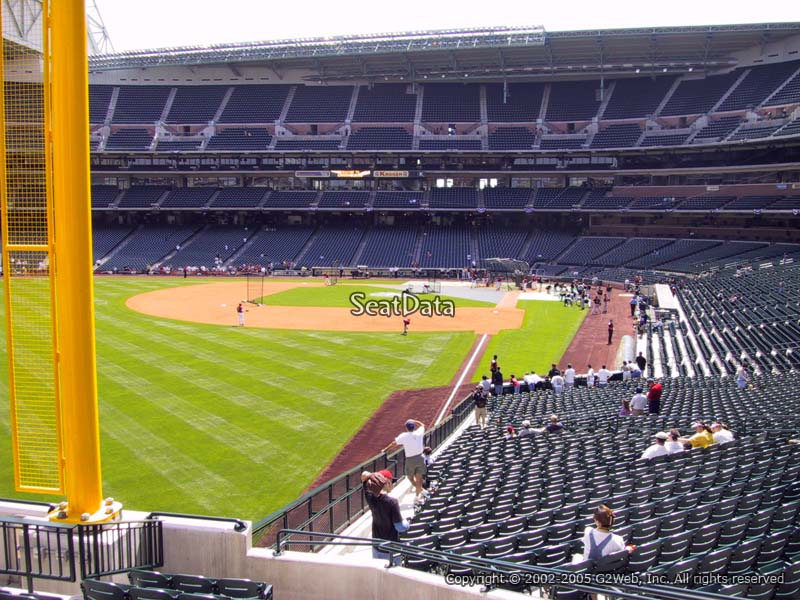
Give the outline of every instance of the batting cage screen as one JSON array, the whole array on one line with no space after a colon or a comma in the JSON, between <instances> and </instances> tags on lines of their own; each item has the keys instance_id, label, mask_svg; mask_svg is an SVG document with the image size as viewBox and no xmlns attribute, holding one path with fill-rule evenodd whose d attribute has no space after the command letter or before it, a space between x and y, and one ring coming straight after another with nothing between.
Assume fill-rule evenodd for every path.
<instances>
[{"instance_id":1,"label":"batting cage screen","mask_svg":"<svg viewBox=\"0 0 800 600\"><path fill-rule=\"evenodd\" d=\"M259 304L264 295L264 282L266 278L264 274L248 274L246 277L246 283L247 287L246 292L246 302L254 304Z\"/></svg>"}]
</instances>

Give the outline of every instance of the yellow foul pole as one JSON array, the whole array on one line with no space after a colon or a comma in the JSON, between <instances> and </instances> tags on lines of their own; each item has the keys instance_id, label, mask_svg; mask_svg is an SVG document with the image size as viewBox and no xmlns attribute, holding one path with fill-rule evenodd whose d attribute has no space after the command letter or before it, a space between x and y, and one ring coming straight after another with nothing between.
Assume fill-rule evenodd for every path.
<instances>
[{"instance_id":1,"label":"yellow foul pole","mask_svg":"<svg viewBox=\"0 0 800 600\"><path fill-rule=\"evenodd\" d=\"M52 137L56 290L56 314L58 337L67 506L61 507L60 518L69 521L100 521L110 518L103 506L97 397L92 266L92 247L88 121L88 74L85 0L52 0L51 12L52 84Z\"/></svg>"}]
</instances>

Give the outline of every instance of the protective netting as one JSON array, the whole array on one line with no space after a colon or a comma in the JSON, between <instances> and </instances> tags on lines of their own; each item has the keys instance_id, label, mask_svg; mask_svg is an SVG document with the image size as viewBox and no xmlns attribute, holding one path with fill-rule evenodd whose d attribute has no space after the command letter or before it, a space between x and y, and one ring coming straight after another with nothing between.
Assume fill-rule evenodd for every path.
<instances>
[{"instance_id":1,"label":"protective netting","mask_svg":"<svg viewBox=\"0 0 800 600\"><path fill-rule=\"evenodd\" d=\"M28 35L24 44L4 39L2 59L3 75L2 91L3 107L0 195L2 202L3 256L10 363L10 393L16 488L24 491L63 492L57 375L55 355L56 342L53 303L52 257L50 248L52 215L52 192L47 130L49 130L48 57L40 24L47 22L43 17Z\"/></svg>"}]
</instances>

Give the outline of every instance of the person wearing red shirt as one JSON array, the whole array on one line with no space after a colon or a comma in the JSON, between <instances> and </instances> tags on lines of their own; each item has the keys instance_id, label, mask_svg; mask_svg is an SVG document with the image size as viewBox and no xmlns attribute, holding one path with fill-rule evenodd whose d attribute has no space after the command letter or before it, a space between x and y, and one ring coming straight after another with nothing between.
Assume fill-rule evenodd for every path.
<instances>
[{"instance_id":1,"label":"person wearing red shirt","mask_svg":"<svg viewBox=\"0 0 800 600\"><path fill-rule=\"evenodd\" d=\"M648 404L648 409L650 414L659 414L660 410L660 402L663 391L663 386L659 383L654 382L652 379L648 379L649 389L647 396Z\"/></svg>"}]
</instances>

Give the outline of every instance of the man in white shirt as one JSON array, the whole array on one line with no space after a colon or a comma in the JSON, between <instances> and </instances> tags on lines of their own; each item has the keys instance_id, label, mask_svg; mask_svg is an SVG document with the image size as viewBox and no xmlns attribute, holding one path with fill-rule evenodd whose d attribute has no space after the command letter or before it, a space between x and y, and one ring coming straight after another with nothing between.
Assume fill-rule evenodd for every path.
<instances>
[{"instance_id":1,"label":"man in white shirt","mask_svg":"<svg viewBox=\"0 0 800 600\"><path fill-rule=\"evenodd\" d=\"M643 394L643 388L637 387L635 390L635 394L631 400L631 408L632 416L643 416L648 406L647 396Z\"/></svg>"},{"instance_id":2,"label":"man in white shirt","mask_svg":"<svg viewBox=\"0 0 800 600\"><path fill-rule=\"evenodd\" d=\"M659 432L655 434L655 439L656 443L647 448L643 453L641 457L642 460L647 460L661 456L665 456L669 453L665 447L665 443L668 438L668 434L664 432Z\"/></svg>"},{"instance_id":3,"label":"man in white shirt","mask_svg":"<svg viewBox=\"0 0 800 600\"><path fill-rule=\"evenodd\" d=\"M721 424L720 422L716 422L711 425L712 435L715 443L720 444L731 442L734 440L734 436L732 432Z\"/></svg>"},{"instance_id":4,"label":"man in white shirt","mask_svg":"<svg viewBox=\"0 0 800 600\"><path fill-rule=\"evenodd\" d=\"M587 376L587 387L590 388L594 387L595 383L596 376L591 364L588 365Z\"/></svg>"},{"instance_id":5,"label":"man in white shirt","mask_svg":"<svg viewBox=\"0 0 800 600\"><path fill-rule=\"evenodd\" d=\"M551 383L556 394L561 394L563 390L564 386L565 380L563 376L558 374L551 377Z\"/></svg>"},{"instance_id":6,"label":"man in white shirt","mask_svg":"<svg viewBox=\"0 0 800 600\"><path fill-rule=\"evenodd\" d=\"M599 387L606 387L612 374L608 369L607 371L606 365L602 365L601 369L597 373L597 379Z\"/></svg>"},{"instance_id":7,"label":"man in white shirt","mask_svg":"<svg viewBox=\"0 0 800 600\"><path fill-rule=\"evenodd\" d=\"M488 394L490 394L492 386L491 382L487 376L483 374L480 384L484 391Z\"/></svg>"},{"instance_id":8,"label":"man in white shirt","mask_svg":"<svg viewBox=\"0 0 800 600\"><path fill-rule=\"evenodd\" d=\"M405 452L405 474L416 490L417 498L419 501L423 495L427 496L428 492L423 488L423 483L427 470L423 457L425 425L421 422L416 420L408 420L405 425L407 430L400 434L387 446L383 449L383 453L389 453L402 446Z\"/></svg>"},{"instance_id":9,"label":"man in white shirt","mask_svg":"<svg viewBox=\"0 0 800 600\"><path fill-rule=\"evenodd\" d=\"M567 368L563 374L565 387L569 388L574 387L575 381L575 377L576 373L574 368L572 364L568 364Z\"/></svg>"}]
</instances>

